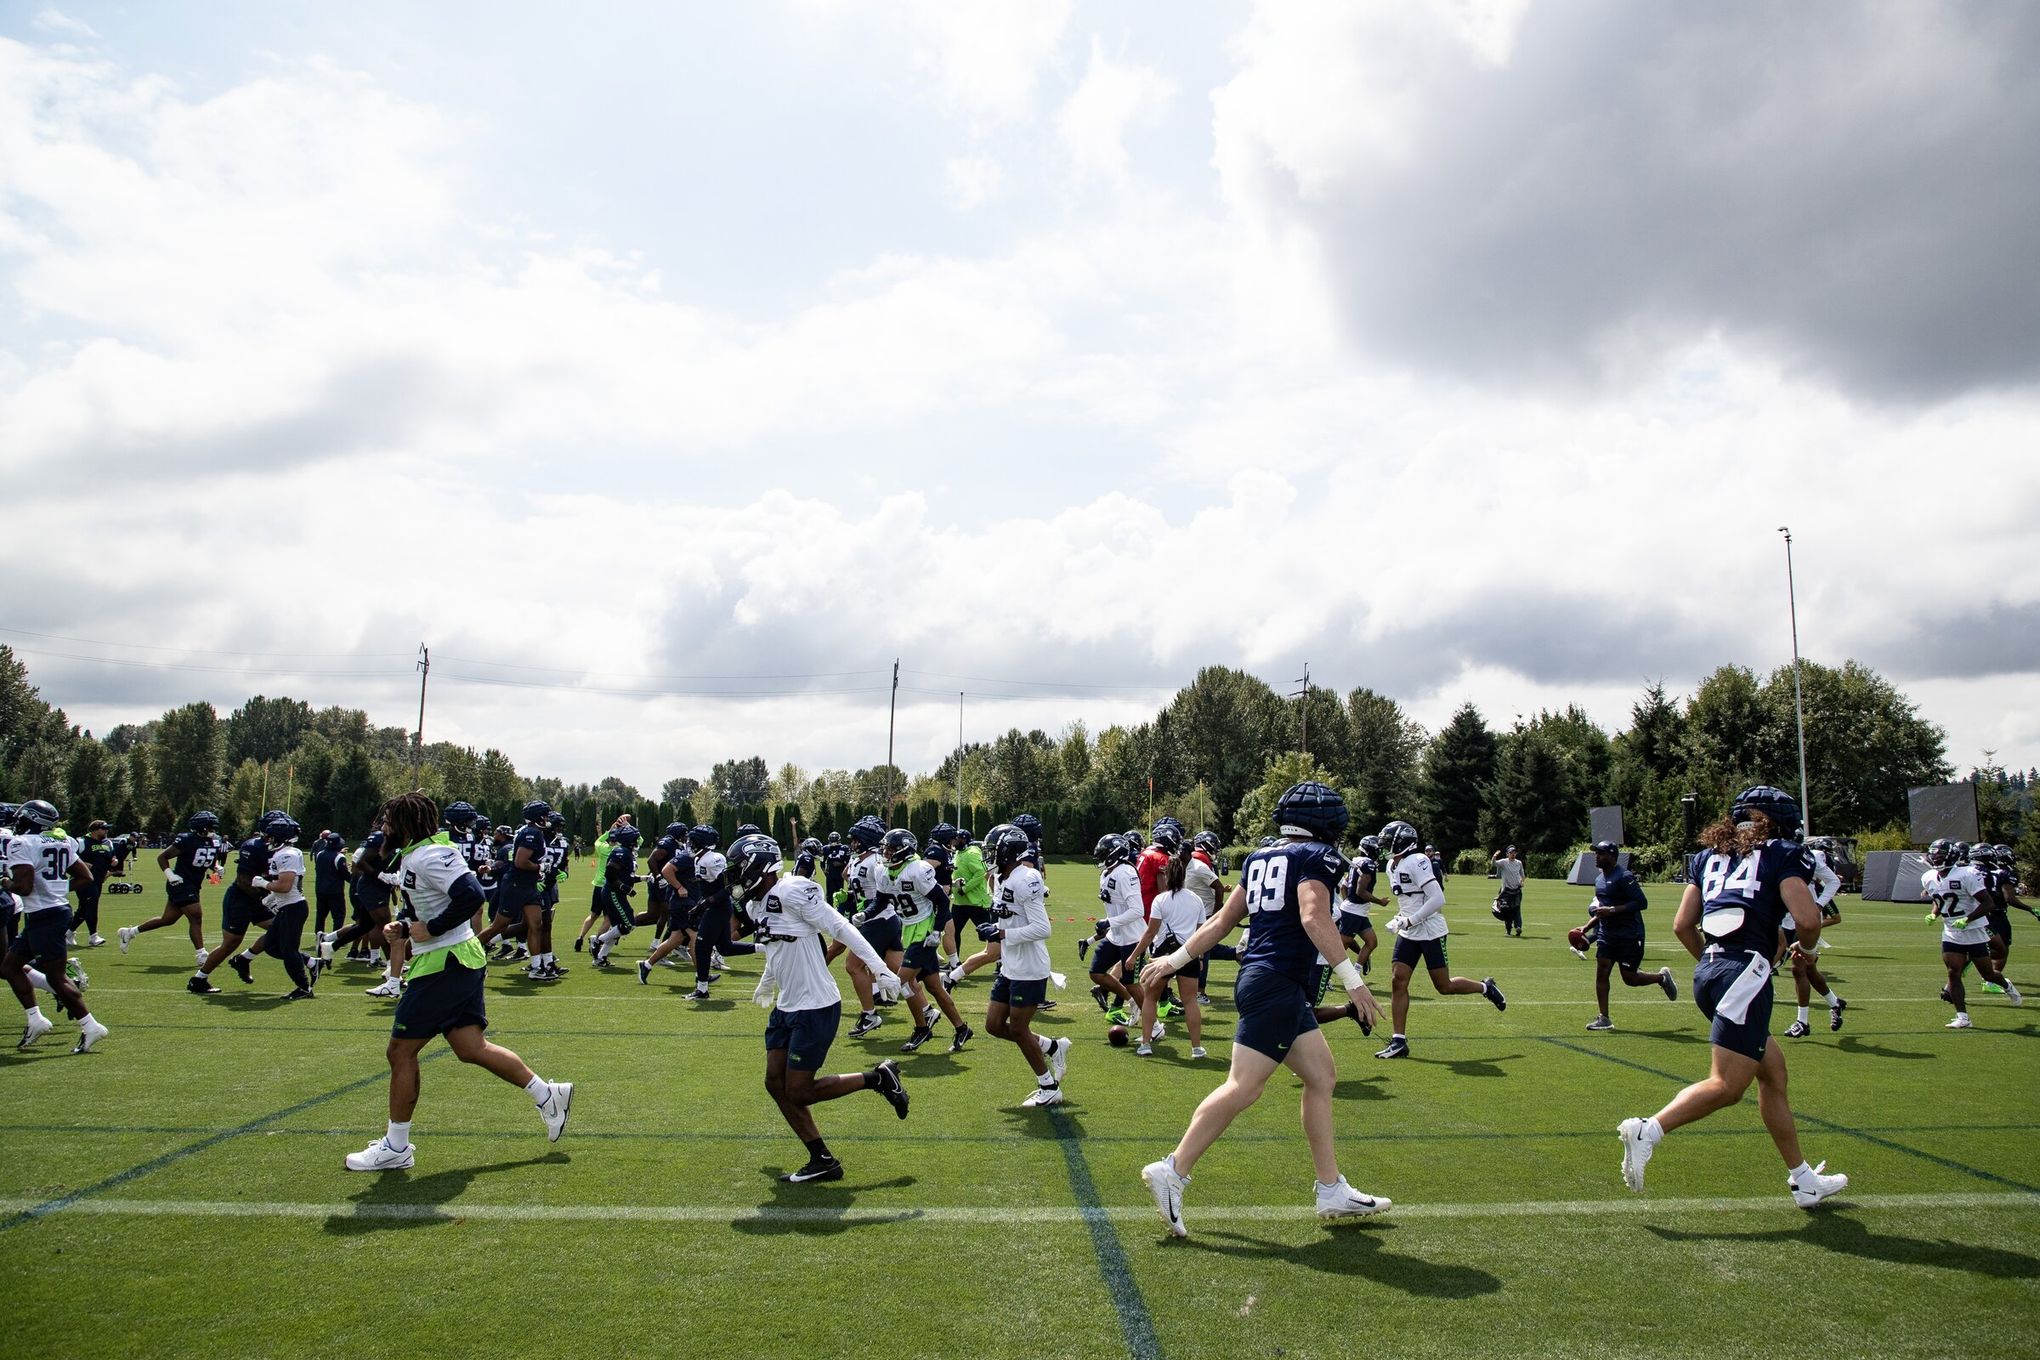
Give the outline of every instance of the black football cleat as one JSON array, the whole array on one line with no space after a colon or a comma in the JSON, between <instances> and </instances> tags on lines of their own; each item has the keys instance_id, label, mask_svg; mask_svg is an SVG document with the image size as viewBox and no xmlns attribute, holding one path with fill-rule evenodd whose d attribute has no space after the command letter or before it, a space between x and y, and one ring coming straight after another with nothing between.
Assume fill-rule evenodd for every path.
<instances>
[{"instance_id":1,"label":"black football cleat","mask_svg":"<svg viewBox=\"0 0 2040 1360\"><path fill-rule=\"evenodd\" d=\"M909 1115L909 1100L897 1064L889 1059L877 1065L872 1074L874 1087L894 1109L897 1117L903 1121Z\"/></svg>"},{"instance_id":2,"label":"black football cleat","mask_svg":"<svg viewBox=\"0 0 2040 1360\"><path fill-rule=\"evenodd\" d=\"M844 1173L840 1162L832 1156L813 1157L799 1170L781 1176L781 1182L795 1184L819 1181L833 1181L842 1179Z\"/></svg>"},{"instance_id":3,"label":"black football cleat","mask_svg":"<svg viewBox=\"0 0 2040 1360\"><path fill-rule=\"evenodd\" d=\"M187 983L187 991L196 994L206 995L219 994L220 989L212 985L209 979L202 976L194 975Z\"/></svg>"},{"instance_id":4,"label":"black football cleat","mask_svg":"<svg viewBox=\"0 0 2040 1360\"><path fill-rule=\"evenodd\" d=\"M238 954L229 958L229 965L244 984L252 985L252 969L249 961Z\"/></svg>"}]
</instances>

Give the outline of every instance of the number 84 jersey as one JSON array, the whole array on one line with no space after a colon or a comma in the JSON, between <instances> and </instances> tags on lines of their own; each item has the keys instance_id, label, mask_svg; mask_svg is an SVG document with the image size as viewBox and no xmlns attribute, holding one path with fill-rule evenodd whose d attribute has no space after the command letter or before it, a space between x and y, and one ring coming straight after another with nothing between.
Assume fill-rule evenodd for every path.
<instances>
[{"instance_id":1,"label":"number 84 jersey","mask_svg":"<svg viewBox=\"0 0 2040 1360\"><path fill-rule=\"evenodd\" d=\"M1319 882L1327 888L1328 909L1336 902L1338 885L1346 870L1346 860L1335 847L1314 841L1292 841L1253 852L1243 863L1240 880L1247 910L1249 930L1240 965L1261 964L1304 986L1319 954L1301 926L1300 887L1306 882Z\"/></svg>"},{"instance_id":2,"label":"number 84 jersey","mask_svg":"<svg viewBox=\"0 0 2040 1360\"><path fill-rule=\"evenodd\" d=\"M1783 881L1794 877L1810 884L1815 876L1811 853L1798 843L1773 838L1745 854L1722 851L1701 851L1690 861L1688 881L1699 886L1703 910L1701 928L1709 943L1731 950L1753 951L1769 957L1777 950L1780 928L1791 918L1780 891Z\"/></svg>"}]
</instances>

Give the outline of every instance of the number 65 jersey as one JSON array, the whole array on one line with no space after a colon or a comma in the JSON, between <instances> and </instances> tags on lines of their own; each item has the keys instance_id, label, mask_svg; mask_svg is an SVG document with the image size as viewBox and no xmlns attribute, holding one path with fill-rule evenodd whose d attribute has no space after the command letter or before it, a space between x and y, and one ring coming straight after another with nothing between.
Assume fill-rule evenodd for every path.
<instances>
[{"instance_id":1,"label":"number 65 jersey","mask_svg":"<svg viewBox=\"0 0 2040 1360\"><path fill-rule=\"evenodd\" d=\"M1319 882L1327 888L1327 915L1337 907L1338 887L1348 864L1337 848L1315 841L1292 841L1252 852L1243 863L1240 881L1248 914L1249 929L1240 967L1257 964L1268 967L1300 986L1307 985L1311 969L1318 961L1318 952L1301 925L1299 889L1304 882Z\"/></svg>"},{"instance_id":2,"label":"number 65 jersey","mask_svg":"<svg viewBox=\"0 0 2040 1360\"><path fill-rule=\"evenodd\" d=\"M1783 882L1794 877L1810 885L1815 874L1811 853L1800 843L1772 838L1745 854L1722 851L1703 851L1695 855L1689 864L1689 882L1699 885L1703 911L1701 928L1709 943L1729 950L1757 952L1768 958L1777 950L1781 925L1792 918L1780 891Z\"/></svg>"}]
</instances>

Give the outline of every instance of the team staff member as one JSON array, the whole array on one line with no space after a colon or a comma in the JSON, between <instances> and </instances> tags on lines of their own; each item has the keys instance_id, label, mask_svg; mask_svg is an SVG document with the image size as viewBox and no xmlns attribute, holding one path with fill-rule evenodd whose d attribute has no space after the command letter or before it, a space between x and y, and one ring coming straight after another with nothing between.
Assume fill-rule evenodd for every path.
<instances>
[{"instance_id":1,"label":"team staff member","mask_svg":"<svg viewBox=\"0 0 2040 1360\"><path fill-rule=\"evenodd\" d=\"M1498 882L1498 890L1495 902L1495 914L1505 927L1505 935L1522 936L1522 889L1526 871L1516 846L1510 844L1505 851L1495 856L1494 861Z\"/></svg>"},{"instance_id":2,"label":"team staff member","mask_svg":"<svg viewBox=\"0 0 2040 1360\"><path fill-rule=\"evenodd\" d=\"M1600 841L1591 846L1598 869L1589 924L1599 925L1599 942L1596 952L1596 979L1597 1017L1585 1027L1590 1031L1613 1030L1609 1007L1610 975L1619 966L1624 985L1631 987L1659 987L1669 1000L1677 1000L1677 985L1668 966L1648 975L1641 973L1646 931L1642 916L1648 905L1642 885L1632 872L1621 865L1618 848L1610 841Z\"/></svg>"},{"instance_id":3,"label":"team staff member","mask_svg":"<svg viewBox=\"0 0 2040 1360\"><path fill-rule=\"evenodd\" d=\"M90 947L98 947L106 942L98 931L98 917L101 894L117 860L118 848L109 838L109 825L102 820L94 820L89 826L85 840L75 843L80 862L89 870L89 882L80 884L76 891L78 905L73 922L73 944L78 943L74 932L81 929L86 933Z\"/></svg>"},{"instance_id":4,"label":"team staff member","mask_svg":"<svg viewBox=\"0 0 2040 1360\"><path fill-rule=\"evenodd\" d=\"M989 921L990 892L983 854L967 828L958 828L953 856L950 920L943 926L942 941L949 967L953 969L960 965L961 930L967 925L981 927Z\"/></svg>"},{"instance_id":5,"label":"team staff member","mask_svg":"<svg viewBox=\"0 0 2040 1360\"><path fill-rule=\"evenodd\" d=\"M739 838L730 849L728 869L739 904L753 922L767 962L753 998L771 1009L765 1032L766 1087L789 1127L808 1150L808 1162L779 1179L788 1183L841 1180L844 1171L821 1137L810 1107L863 1090L876 1090L904 1120L910 1104L897 1064L886 1059L867 1072L816 1076L840 1028L843 996L825 960L821 936L831 936L863 963L880 998L897 1000L902 985L861 932L830 905L821 886L806 877L785 874L780 846L768 836L756 834Z\"/></svg>"},{"instance_id":6,"label":"team staff member","mask_svg":"<svg viewBox=\"0 0 2040 1360\"><path fill-rule=\"evenodd\" d=\"M1646 1166L1660 1141L1671 1131L1739 1103L1753 1080L1758 1084L1760 1115L1788 1171L1788 1187L1797 1206L1808 1209L1847 1187L1847 1176L1824 1174L1825 1162L1811 1167L1803 1158L1788 1093L1784 1049L1767 1041L1773 1001L1772 960L1781 923L1788 917L1796 924L1795 951L1812 953L1820 934L1820 914L1809 886L1813 875L1810 857L1795 838L1802 820L1797 802L1781 789L1760 785L1743 790L1732 803L1730 816L1702 832L1703 849L1690 862L1673 932L1694 958L1693 998L1711 1024L1711 1073L1706 1079L1688 1086L1653 1117L1624 1119L1617 1131L1623 1146L1622 1175L1630 1191L1642 1193Z\"/></svg>"},{"instance_id":7,"label":"team staff member","mask_svg":"<svg viewBox=\"0 0 2040 1360\"><path fill-rule=\"evenodd\" d=\"M381 818L391 844L400 846L398 872L386 875L400 891L401 905L386 932L393 945L400 936L409 940L413 954L404 993L397 1006L386 1055L392 1072L387 1133L344 1160L347 1170L368 1172L410 1168L416 1161L410 1130L420 1090L420 1049L442 1034L461 1062L478 1065L531 1096L551 1141L557 1141L567 1124L575 1086L542 1080L514 1052L487 1041L484 990L487 955L475 936L472 920L485 899L481 885L440 825L439 809L420 791L386 803Z\"/></svg>"},{"instance_id":8,"label":"team staff member","mask_svg":"<svg viewBox=\"0 0 2040 1360\"><path fill-rule=\"evenodd\" d=\"M39 969L45 986L81 1029L74 1053L88 1052L109 1030L91 1015L78 988L66 974L70 914L67 894L87 881L90 872L76 857L75 841L52 832L62 818L54 804L36 798L17 806L5 852L6 887L20 903L20 930L0 956L0 973L25 1011L25 1027L18 1047L26 1049L55 1026L36 1004L30 974Z\"/></svg>"},{"instance_id":9,"label":"team staff member","mask_svg":"<svg viewBox=\"0 0 2040 1360\"><path fill-rule=\"evenodd\" d=\"M1288 1066L1303 1083L1302 1122L1315 1172L1315 1208L1320 1219L1362 1217L1389 1209L1392 1201L1356 1191L1337 1170L1332 1105L1337 1066L1313 1012L1308 979L1318 957L1339 959L1333 970L1360 1017L1372 1024L1382 1015L1357 967L1346 958L1331 913L1345 862L1336 847L1349 819L1345 803L1335 789L1309 780L1287 789L1276 804L1275 819L1284 840L1249 856L1224 907L1176 951L1147 965L1139 979L1144 989L1158 989L1245 918L1254 918L1242 949L1236 995L1239 1016L1228 1077L1198 1107L1175 1150L1140 1173L1170 1234L1187 1237L1181 1204L1195 1164L1239 1115L1256 1102L1279 1066Z\"/></svg>"}]
</instances>

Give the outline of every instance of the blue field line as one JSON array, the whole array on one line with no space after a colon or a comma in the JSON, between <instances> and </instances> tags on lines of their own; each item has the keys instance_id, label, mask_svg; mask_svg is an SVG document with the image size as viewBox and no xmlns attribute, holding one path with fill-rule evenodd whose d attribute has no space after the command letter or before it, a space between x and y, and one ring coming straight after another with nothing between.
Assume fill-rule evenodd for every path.
<instances>
[{"instance_id":1,"label":"blue field line","mask_svg":"<svg viewBox=\"0 0 2040 1360\"><path fill-rule=\"evenodd\" d=\"M0 1234L60 1211L80 1201L120 1187L236 1137L265 1130L272 1124L389 1079L385 1069L234 1127L222 1130L68 1193L17 1212L0 1221ZM428 1062L451 1050L440 1049L422 1059Z\"/></svg>"},{"instance_id":2,"label":"blue field line","mask_svg":"<svg viewBox=\"0 0 2040 1360\"><path fill-rule=\"evenodd\" d=\"M1050 1107L1049 1117L1065 1160L1069 1183L1097 1255L1100 1274L1111 1298L1129 1354L1136 1360L1162 1360L1163 1353L1141 1290L1110 1217L1098 1195L1097 1188L1082 1147L1083 1136L1076 1131L1068 1115L1059 1107Z\"/></svg>"},{"instance_id":3,"label":"blue field line","mask_svg":"<svg viewBox=\"0 0 2040 1360\"><path fill-rule=\"evenodd\" d=\"M2029 1184L1881 1137L1872 1132L1829 1120L1798 1110L1793 1111L1795 1119L1825 1130L1856 1138L1882 1148L1904 1154L1984 1181L2039 1195L2040 1188ZM1606 1061L1683 1085L1690 1084L1694 1078L1675 1074L1561 1039L1540 1037L1539 1041L1574 1052Z\"/></svg>"}]
</instances>

